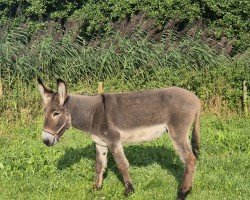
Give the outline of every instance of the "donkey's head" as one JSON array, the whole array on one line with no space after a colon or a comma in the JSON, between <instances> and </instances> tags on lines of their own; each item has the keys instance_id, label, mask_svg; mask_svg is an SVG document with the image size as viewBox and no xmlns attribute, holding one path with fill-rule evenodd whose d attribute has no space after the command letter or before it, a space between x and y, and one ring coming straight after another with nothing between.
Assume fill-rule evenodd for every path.
<instances>
[{"instance_id":1,"label":"donkey's head","mask_svg":"<svg viewBox=\"0 0 250 200\"><path fill-rule=\"evenodd\" d=\"M43 141L47 146L51 146L55 144L63 134L68 127L69 129L70 123L70 116L67 110L66 105L67 98L68 96L67 91L67 87L64 81L63 81L59 79L57 81L57 92L54 92L48 88L44 86L44 85L41 80L42 79L38 79L38 87L44 102L45 106L45 119L42 134Z\"/></svg>"}]
</instances>

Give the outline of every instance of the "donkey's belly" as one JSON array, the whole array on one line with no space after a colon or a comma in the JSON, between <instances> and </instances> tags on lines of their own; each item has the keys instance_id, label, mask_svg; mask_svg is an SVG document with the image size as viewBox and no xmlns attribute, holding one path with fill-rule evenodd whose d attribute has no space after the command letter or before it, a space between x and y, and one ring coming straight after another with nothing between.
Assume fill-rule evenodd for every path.
<instances>
[{"instance_id":1,"label":"donkey's belly","mask_svg":"<svg viewBox=\"0 0 250 200\"><path fill-rule=\"evenodd\" d=\"M137 143L141 142L150 141L160 137L164 134L163 133L167 131L167 127L166 124L161 124L159 125L155 125L147 127L142 127L133 129L125 130L119 130L121 137L121 139L122 143Z\"/></svg>"}]
</instances>

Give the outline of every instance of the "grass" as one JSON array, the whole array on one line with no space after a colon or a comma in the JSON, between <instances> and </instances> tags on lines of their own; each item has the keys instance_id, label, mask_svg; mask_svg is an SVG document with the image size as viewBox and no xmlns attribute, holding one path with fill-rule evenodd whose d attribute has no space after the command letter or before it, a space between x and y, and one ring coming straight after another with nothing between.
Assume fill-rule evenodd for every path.
<instances>
[{"instance_id":1,"label":"grass","mask_svg":"<svg viewBox=\"0 0 250 200\"><path fill-rule=\"evenodd\" d=\"M1 199L5 200L10 199L126 199L123 195L123 185L115 164L113 159L109 154L109 160L107 174L102 191L92 192L92 187L94 176L95 148L92 142L88 136L77 130L71 129L64 134L60 143L53 147L49 148L42 143L40 135L42 127L43 118L39 117L35 120L31 120L30 123L20 120L14 124L0 125L0 187ZM234 118L223 119L205 114L202 118L202 129L201 155L198 164L192 193L188 199L248 199L250 195L250 169L249 171L250 163L249 159L250 153L249 143L250 137L249 133L250 125L250 119L232 117ZM177 188L181 180L183 167L171 144L169 137L166 135L160 139L151 142L125 147L125 152L131 165L130 170L136 191L129 199L174 199L176 196Z\"/></svg>"}]
</instances>

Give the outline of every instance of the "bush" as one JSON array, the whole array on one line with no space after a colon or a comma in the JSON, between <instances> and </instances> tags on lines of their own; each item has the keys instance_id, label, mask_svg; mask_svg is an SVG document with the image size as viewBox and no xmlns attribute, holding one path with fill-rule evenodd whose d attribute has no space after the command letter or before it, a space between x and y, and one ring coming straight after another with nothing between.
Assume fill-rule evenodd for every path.
<instances>
[{"instance_id":1,"label":"bush","mask_svg":"<svg viewBox=\"0 0 250 200\"><path fill-rule=\"evenodd\" d=\"M249 39L250 25L249 20L250 16L250 4L248 0L237 1L233 0L229 1L225 0L218 1L212 0L201 0L197 1L185 0L171 0L167 1L163 0L153 0L135 1L137 0L121 1L110 0L104 1L93 1L95 0L80 1L76 0L72 1L65 1L54 0L50 1L38 0L0 0L0 6L3 10L0 14L0 24L3 24L10 19L16 21L17 23L24 22L34 26L38 23L43 23L49 20L59 21L62 25L69 19L76 19L84 22L86 33L88 37L94 33L109 32L111 28L110 22L126 18L141 11L145 12L161 26L164 27L170 19L174 19L174 18L186 23L200 19L207 21L210 29L215 31L216 38L220 38L226 36L231 39L236 38L236 52L239 52L243 51L249 47Z\"/></svg>"}]
</instances>

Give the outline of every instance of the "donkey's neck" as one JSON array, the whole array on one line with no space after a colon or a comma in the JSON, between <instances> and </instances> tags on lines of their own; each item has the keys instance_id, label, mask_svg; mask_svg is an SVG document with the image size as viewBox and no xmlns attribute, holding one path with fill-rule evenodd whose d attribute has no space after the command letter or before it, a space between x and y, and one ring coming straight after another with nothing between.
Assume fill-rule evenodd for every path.
<instances>
[{"instance_id":1,"label":"donkey's neck","mask_svg":"<svg viewBox=\"0 0 250 200\"><path fill-rule=\"evenodd\" d=\"M98 114L102 114L102 97L100 96L95 96L75 95L70 95L68 100L67 103L67 109L71 116L71 125L76 128L83 131L88 132L92 132L94 127L95 119L95 115ZM99 112L101 113L96 113Z\"/></svg>"}]
</instances>

